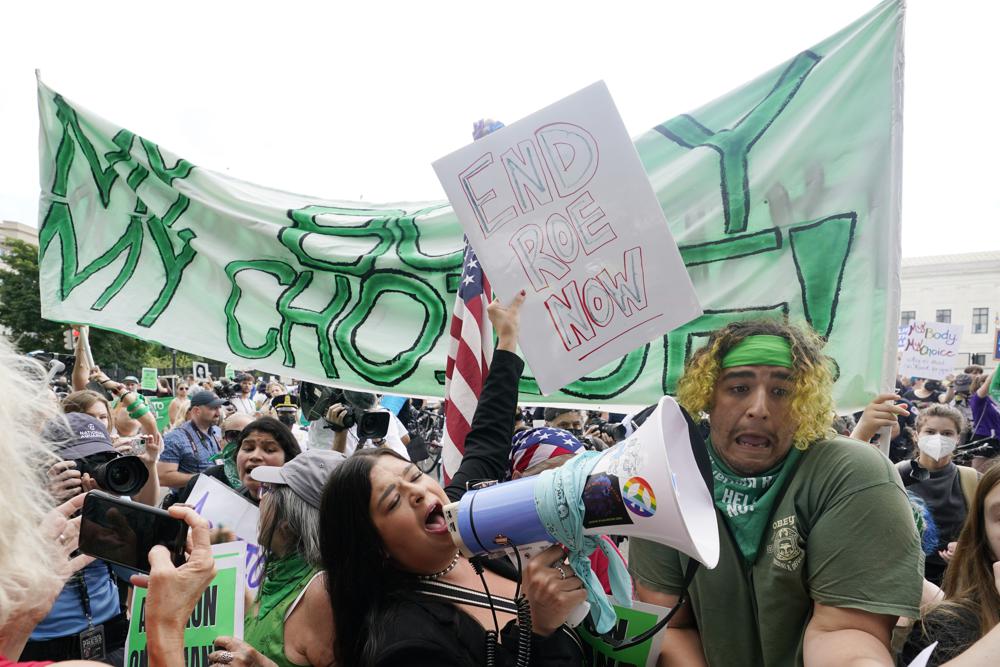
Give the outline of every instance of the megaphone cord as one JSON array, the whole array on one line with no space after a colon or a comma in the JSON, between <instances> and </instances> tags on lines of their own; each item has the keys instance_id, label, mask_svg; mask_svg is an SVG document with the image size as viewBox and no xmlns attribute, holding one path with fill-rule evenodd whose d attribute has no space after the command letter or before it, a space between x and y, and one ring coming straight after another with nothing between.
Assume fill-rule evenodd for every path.
<instances>
[{"instance_id":1,"label":"megaphone cord","mask_svg":"<svg viewBox=\"0 0 1000 667\"><path fill-rule=\"evenodd\" d=\"M630 639L624 640L613 637L609 633L601 634L597 632L589 616L586 620L588 631L596 637L599 637L611 647L613 651L620 651L628 649L643 643L656 635L661 629L665 627L680 609L689 602L689 588L700 565L698 561L693 558L689 560L685 573L682 592L677 601L666 615L653 626L644 632Z\"/></svg>"},{"instance_id":2,"label":"megaphone cord","mask_svg":"<svg viewBox=\"0 0 1000 667\"><path fill-rule=\"evenodd\" d=\"M520 592L521 566L520 554L514 549L518 566L518 578L515 596L515 602L517 609L518 641L518 653L516 663L517 667L528 667L530 662L531 628L531 613L528 601ZM496 648L499 636L499 624L492 596L487 585L481 558L475 557L468 560L481 580L489 605L494 624L494 629L486 631L486 667L494 667L496 659Z\"/></svg>"},{"instance_id":3,"label":"megaphone cord","mask_svg":"<svg viewBox=\"0 0 1000 667\"><path fill-rule=\"evenodd\" d=\"M481 580L482 585L488 601L494 625L494 638L499 637L499 628L498 619L492 596L489 590L484 573L484 568L481 562L481 558L473 557L468 560Z\"/></svg>"}]
</instances>

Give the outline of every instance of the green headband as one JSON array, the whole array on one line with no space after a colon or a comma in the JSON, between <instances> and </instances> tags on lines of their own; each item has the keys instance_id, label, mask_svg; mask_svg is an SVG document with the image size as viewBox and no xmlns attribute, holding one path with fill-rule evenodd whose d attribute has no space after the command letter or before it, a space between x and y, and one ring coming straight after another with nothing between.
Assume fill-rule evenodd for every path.
<instances>
[{"instance_id":1,"label":"green headband","mask_svg":"<svg viewBox=\"0 0 1000 667\"><path fill-rule=\"evenodd\" d=\"M788 368L792 368L792 359L791 346L788 340L780 336L774 335L752 335L739 342L724 357L721 365L722 369L740 366L752 366L757 365L778 366Z\"/></svg>"}]
</instances>

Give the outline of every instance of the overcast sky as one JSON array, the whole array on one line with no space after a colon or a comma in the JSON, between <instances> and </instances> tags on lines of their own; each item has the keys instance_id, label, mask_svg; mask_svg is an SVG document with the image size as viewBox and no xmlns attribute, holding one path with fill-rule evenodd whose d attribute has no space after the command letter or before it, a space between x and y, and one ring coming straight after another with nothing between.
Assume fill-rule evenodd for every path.
<instances>
[{"instance_id":1,"label":"overcast sky","mask_svg":"<svg viewBox=\"0 0 1000 667\"><path fill-rule=\"evenodd\" d=\"M633 137L678 113L687 112L753 78L834 33L875 6L875 0L717 0L638 2L535 1L531 2L246 2L90 3L37 1L5 7L0 53L0 218L37 225L37 110L34 68L40 68L45 83L87 109L150 139L198 165L267 186L317 196L375 201L444 199L430 162L469 142L472 120L487 115L511 122L599 79L605 80ZM995 125L996 27L1000 22L999 3L966 0L913 0L907 14L904 130L903 255L912 256L1000 249L1000 197L995 160L1000 151Z\"/></svg>"}]
</instances>

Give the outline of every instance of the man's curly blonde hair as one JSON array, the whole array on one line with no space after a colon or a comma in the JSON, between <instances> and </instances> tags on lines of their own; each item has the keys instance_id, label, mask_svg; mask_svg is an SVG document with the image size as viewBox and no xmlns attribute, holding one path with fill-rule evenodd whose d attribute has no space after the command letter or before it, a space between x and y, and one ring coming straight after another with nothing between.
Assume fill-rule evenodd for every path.
<instances>
[{"instance_id":1,"label":"man's curly blonde hair","mask_svg":"<svg viewBox=\"0 0 1000 667\"><path fill-rule=\"evenodd\" d=\"M822 352L824 341L810 328L797 326L781 320L751 320L732 323L712 333L707 344L692 355L678 384L677 400L697 421L701 414L711 412L715 386L719 378L723 359L737 344L754 335L778 335L790 342L792 356L792 388L790 413L797 426L793 436L795 447L804 450L812 442L833 434L831 425L834 414L832 394L833 377L831 360Z\"/></svg>"}]
</instances>

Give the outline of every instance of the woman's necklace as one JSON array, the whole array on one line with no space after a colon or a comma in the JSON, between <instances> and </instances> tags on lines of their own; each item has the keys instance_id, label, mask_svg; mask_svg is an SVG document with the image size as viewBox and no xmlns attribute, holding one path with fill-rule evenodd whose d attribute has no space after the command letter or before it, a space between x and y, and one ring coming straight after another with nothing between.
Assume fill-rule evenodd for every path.
<instances>
[{"instance_id":1,"label":"woman's necklace","mask_svg":"<svg viewBox=\"0 0 1000 667\"><path fill-rule=\"evenodd\" d=\"M452 571L457 565L459 560L460 552L456 551L454 558L448 566L442 570L432 574L426 575L417 575L417 579L424 581L432 581L436 580Z\"/></svg>"}]
</instances>

